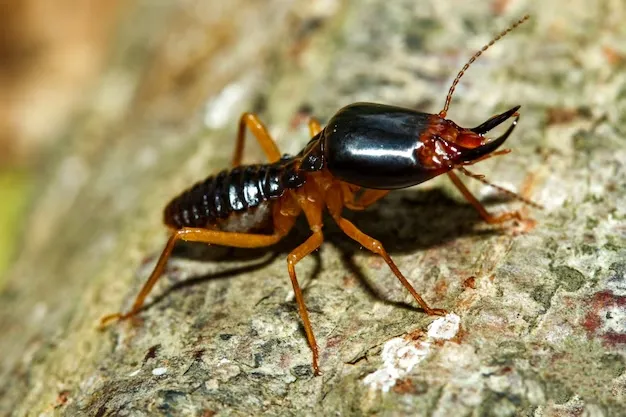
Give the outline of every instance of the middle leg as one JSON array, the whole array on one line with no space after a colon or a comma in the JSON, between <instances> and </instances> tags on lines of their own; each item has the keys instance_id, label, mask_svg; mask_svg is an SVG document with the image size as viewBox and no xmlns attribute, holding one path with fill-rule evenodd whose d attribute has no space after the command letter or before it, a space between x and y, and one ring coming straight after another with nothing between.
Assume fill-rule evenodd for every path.
<instances>
[{"instance_id":1,"label":"middle leg","mask_svg":"<svg viewBox=\"0 0 626 417\"><path fill-rule=\"evenodd\" d=\"M295 265L302 259L321 246L323 241L322 224L322 213L324 201L313 183L306 183L303 187L292 193L294 199L304 212L310 227L312 234L306 241L289 254L287 259L289 276L292 284L298 308L303 324L306 336L312 352L312 364L315 375L320 375L318 345L311 325L301 289L296 276Z\"/></svg>"},{"instance_id":2,"label":"middle leg","mask_svg":"<svg viewBox=\"0 0 626 417\"><path fill-rule=\"evenodd\" d=\"M301 289L296 276L295 265L302 259L321 246L323 239L322 232L319 230L313 233L306 241L290 253L287 259L289 276L292 284L298 308L303 324L308 343L312 351L312 364L315 375L320 375L320 371L318 361L319 356L318 347L313 330L311 325Z\"/></svg>"}]
</instances>

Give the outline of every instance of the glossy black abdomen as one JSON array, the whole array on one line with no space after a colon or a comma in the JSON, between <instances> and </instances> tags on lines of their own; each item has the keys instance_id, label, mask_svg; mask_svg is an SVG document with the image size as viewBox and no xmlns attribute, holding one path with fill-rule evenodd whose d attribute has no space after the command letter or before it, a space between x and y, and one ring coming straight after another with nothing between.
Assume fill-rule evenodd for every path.
<instances>
[{"instance_id":1,"label":"glossy black abdomen","mask_svg":"<svg viewBox=\"0 0 626 417\"><path fill-rule=\"evenodd\" d=\"M363 187L378 189L396 189L414 185L440 174L424 168L418 158L417 151L422 145L419 139L421 134L428 128L431 115L404 108L370 103L355 103L340 110L329 122L322 135L324 166L338 179Z\"/></svg>"},{"instance_id":2,"label":"glossy black abdomen","mask_svg":"<svg viewBox=\"0 0 626 417\"><path fill-rule=\"evenodd\" d=\"M215 225L225 225L230 218L234 215L250 212L282 196L285 190L297 188L304 184L305 176L295 171L293 158L286 156L278 162L271 164L264 164L240 166L230 170L225 170L198 183L175 198L167 205L164 211L164 221L168 226L178 229L185 227L196 227L203 228Z\"/></svg>"}]
</instances>

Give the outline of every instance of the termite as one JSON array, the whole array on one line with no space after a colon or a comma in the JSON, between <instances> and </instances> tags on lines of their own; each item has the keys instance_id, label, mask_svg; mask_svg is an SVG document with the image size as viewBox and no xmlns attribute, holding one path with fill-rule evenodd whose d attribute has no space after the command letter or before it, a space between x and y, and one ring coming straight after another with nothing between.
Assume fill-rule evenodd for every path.
<instances>
[{"instance_id":1,"label":"termite","mask_svg":"<svg viewBox=\"0 0 626 417\"><path fill-rule=\"evenodd\" d=\"M288 233L302 212L310 225L311 236L287 256L287 266L300 315L312 354L312 368L319 376L318 347L295 271L296 263L320 247L323 241L322 213L326 209L343 232L362 246L381 257L427 315L445 315L444 309L430 307L401 272L380 242L364 233L342 215L343 209L363 210L393 190L414 186L445 173L484 220L492 224L520 218L518 211L506 212L497 216L491 215L463 184L453 170L458 170L491 185L480 176L470 173L464 167L493 156L508 153L498 149L512 133L519 119L518 106L492 117L475 128L463 128L445 118L456 86L470 65L493 44L530 17L524 16L475 53L456 76L448 92L443 110L436 114L429 114L406 108L370 103L355 103L340 109L323 129L316 119L309 120L310 142L296 156L282 155L264 124L253 113L244 113L240 118L232 167L196 184L172 200L164 209L164 222L171 231L171 235L154 268L128 312L109 315L101 319L102 327L115 320L128 319L140 312L148 295L163 272L176 242L180 240L243 248L267 247L276 243ZM267 164L241 165L246 129L252 132L269 160ZM512 118L511 124L500 137L490 140L484 134ZM269 223L273 228L273 234L262 234L254 231ZM535 204L511 191L507 193L530 205Z\"/></svg>"}]
</instances>

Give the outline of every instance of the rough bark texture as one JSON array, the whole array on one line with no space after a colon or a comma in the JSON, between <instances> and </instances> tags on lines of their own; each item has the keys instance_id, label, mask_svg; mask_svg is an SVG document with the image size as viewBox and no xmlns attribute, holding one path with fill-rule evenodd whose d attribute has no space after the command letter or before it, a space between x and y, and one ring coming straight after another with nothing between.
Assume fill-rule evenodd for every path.
<instances>
[{"instance_id":1,"label":"rough bark texture","mask_svg":"<svg viewBox=\"0 0 626 417\"><path fill-rule=\"evenodd\" d=\"M369 0L340 3L332 1L185 1L176 6L145 0L130 11L119 32L108 70L47 170L24 235L23 248L0 298L0 415L250 415L461 415L616 416L626 414L626 164L626 9L622 1L485 2L481 6L462 1ZM473 167L496 183L517 189L532 175L533 198L546 208L526 211L530 220L502 227L487 227L444 179L413 189L397 192L366 211L351 216L359 227L384 243L398 264L426 299L461 316L461 330L453 339L432 344L429 354L385 394L363 380L382 366L381 349L392 338L409 334L419 343L432 318L411 307L411 299L384 264L341 235L329 221L321 254L307 258L297 267L321 351L322 377L312 377L310 354L292 297L284 257L308 235L304 224L271 251L245 251L182 244L137 327L124 322L101 333L95 329L99 316L128 306L149 273L165 239L160 212L168 199L195 181L229 165L236 121L241 110L259 111L285 152L295 152L308 141L305 125L293 123L304 106L324 121L343 105L356 101L377 101L439 112L452 78L472 52L526 11L534 18L491 49L465 74L448 116L464 126L476 125L495 113L521 103L522 119L509 143L514 152ZM496 211L519 206L475 182L471 187ZM260 149L249 140L248 160L260 160Z\"/></svg>"}]
</instances>

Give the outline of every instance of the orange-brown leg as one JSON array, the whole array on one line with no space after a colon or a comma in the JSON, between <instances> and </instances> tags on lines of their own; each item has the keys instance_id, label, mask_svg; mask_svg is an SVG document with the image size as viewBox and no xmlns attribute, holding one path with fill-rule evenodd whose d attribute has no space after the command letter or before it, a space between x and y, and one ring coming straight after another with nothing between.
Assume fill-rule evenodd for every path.
<instances>
[{"instance_id":1,"label":"orange-brown leg","mask_svg":"<svg viewBox=\"0 0 626 417\"><path fill-rule=\"evenodd\" d=\"M314 333L310 322L301 289L297 280L295 266L299 261L319 247L323 243L322 225L322 211L324 207L324 201L322 197L314 183L307 183L302 187L292 193L293 198L299 205L305 214L311 230L313 233L306 241L290 253L287 259L289 273L299 311L303 324L308 342L312 351L312 364L315 375L320 375L320 371L318 363L318 348Z\"/></svg>"},{"instance_id":2,"label":"orange-brown leg","mask_svg":"<svg viewBox=\"0 0 626 417\"><path fill-rule=\"evenodd\" d=\"M284 217L279 220L280 226L276 228L276 232L271 235L226 232L196 228L185 228L175 231L169 239L163 251L160 256L152 273L137 296L131 308L128 312L111 314L103 317L100 321L101 328L114 321L126 319L135 315L141 310L146 298L162 274L176 242L179 240L199 242L224 246L247 248L263 247L272 245L279 241L288 231L295 221L295 217Z\"/></svg>"},{"instance_id":3,"label":"orange-brown leg","mask_svg":"<svg viewBox=\"0 0 626 417\"><path fill-rule=\"evenodd\" d=\"M243 113L240 119L238 129L235 151L232 162L233 167L236 167L240 165L242 160L245 139L246 127L253 133L266 155L270 163L278 161L281 157L280 151L265 126L261 121L258 116L252 113Z\"/></svg>"},{"instance_id":4,"label":"orange-brown leg","mask_svg":"<svg viewBox=\"0 0 626 417\"><path fill-rule=\"evenodd\" d=\"M423 299L404 276L395 264L384 248L381 242L365 234L361 231L352 223L348 220L342 217L343 199L341 187L336 183L328 188L325 196L326 204L330 213L343 232L369 250L381 256L388 265L394 274L411 294L416 301L425 312L430 315L443 315L447 313L445 309L431 308ZM330 178L325 181L332 181Z\"/></svg>"},{"instance_id":5,"label":"orange-brown leg","mask_svg":"<svg viewBox=\"0 0 626 417\"><path fill-rule=\"evenodd\" d=\"M342 196L343 204L353 203L355 202L357 193L363 188L346 182L339 182L339 187L341 191ZM331 179L330 182L326 182L326 184L333 184Z\"/></svg>"},{"instance_id":6,"label":"orange-brown leg","mask_svg":"<svg viewBox=\"0 0 626 417\"><path fill-rule=\"evenodd\" d=\"M454 172L448 171L448 176L464 197L478 212L485 221L490 224L498 224L513 219L521 220L521 214L517 211L505 212L499 215L491 215L485 208L471 193Z\"/></svg>"},{"instance_id":7,"label":"orange-brown leg","mask_svg":"<svg viewBox=\"0 0 626 417\"><path fill-rule=\"evenodd\" d=\"M311 325L301 289L297 280L295 265L302 259L318 248L323 243L323 236L320 229L312 234L308 239L289 254L287 259L289 276L292 284L298 308L303 324L306 336L312 352L312 364L315 375L319 375L320 371L318 361L319 353L314 333Z\"/></svg>"},{"instance_id":8,"label":"orange-brown leg","mask_svg":"<svg viewBox=\"0 0 626 417\"><path fill-rule=\"evenodd\" d=\"M308 125L311 138L312 137L313 137L319 133L322 129L320 122L316 119L314 118L310 118Z\"/></svg>"},{"instance_id":9,"label":"orange-brown leg","mask_svg":"<svg viewBox=\"0 0 626 417\"><path fill-rule=\"evenodd\" d=\"M358 211L363 210L388 194L389 190L366 189L357 199L356 194L352 194L352 196L344 202L345 205L348 209Z\"/></svg>"},{"instance_id":10,"label":"orange-brown leg","mask_svg":"<svg viewBox=\"0 0 626 417\"><path fill-rule=\"evenodd\" d=\"M413 287L400 271L379 241L365 234L361 231L351 222L341 216L341 211L339 206L333 204L328 206L331 214L344 233L367 249L381 256L388 265L394 274L411 294L422 309L429 315L445 315L447 310L430 307Z\"/></svg>"}]
</instances>

